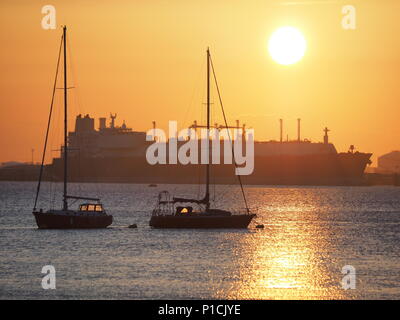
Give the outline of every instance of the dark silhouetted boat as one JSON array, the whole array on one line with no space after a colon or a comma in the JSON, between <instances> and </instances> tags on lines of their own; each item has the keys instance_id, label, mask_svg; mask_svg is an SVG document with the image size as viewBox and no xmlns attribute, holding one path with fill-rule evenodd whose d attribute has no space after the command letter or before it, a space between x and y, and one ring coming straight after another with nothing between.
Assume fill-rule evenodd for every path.
<instances>
[{"instance_id":1,"label":"dark silhouetted boat","mask_svg":"<svg viewBox=\"0 0 400 320\"><path fill-rule=\"evenodd\" d=\"M68 195L67 191L68 183L68 150L67 127L67 67L66 44L66 28L64 25L58 59L56 75L53 90L53 95L50 110L42 159L33 213L36 220L37 226L41 229L69 229L92 228L105 228L112 224L113 219L112 215L107 214L98 198L92 198ZM50 126L59 67L62 47L63 48L64 78L64 138L63 157L64 175L63 198L63 204L62 209L51 209L46 211L36 209L43 173L44 162ZM78 210L72 210L68 208L68 199L91 201L80 205Z\"/></svg>"},{"instance_id":2,"label":"dark silhouetted boat","mask_svg":"<svg viewBox=\"0 0 400 320\"><path fill-rule=\"evenodd\" d=\"M229 211L210 207L210 194L209 190L210 180L210 160L206 165L206 189L204 198L199 200L195 199L180 198L174 197L172 199L167 191L163 191L159 194L156 208L153 210L149 225L154 228L205 228L209 229L216 228L247 228L250 223L255 216L255 214L250 213L247 203L240 176L237 176L239 181L243 197L246 207L246 214L234 214ZM206 126L208 133L210 129L210 66L212 69L214 78L220 100L222 101L219 92L214 70L211 59L209 50L207 48L207 124ZM198 206L200 210L194 211L192 205L187 204L194 204ZM235 163L234 150L232 146L232 158ZM226 129L228 126L224 112L223 111L225 122ZM207 143L209 147L209 135L207 135ZM222 111L223 106L221 102Z\"/></svg>"}]
</instances>

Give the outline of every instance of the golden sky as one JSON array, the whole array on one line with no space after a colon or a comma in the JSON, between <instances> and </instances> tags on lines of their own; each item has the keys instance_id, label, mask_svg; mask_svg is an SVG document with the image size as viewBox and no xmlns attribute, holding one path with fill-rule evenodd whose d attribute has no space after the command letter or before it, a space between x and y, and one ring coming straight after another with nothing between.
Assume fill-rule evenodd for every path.
<instances>
[{"instance_id":1,"label":"golden sky","mask_svg":"<svg viewBox=\"0 0 400 320\"><path fill-rule=\"evenodd\" d=\"M195 119L204 119L205 86L205 51L208 45L212 55L229 120L239 119L255 129L255 139L260 140L279 139L279 118L284 118L285 132L292 139L296 138L296 118L302 118L302 137L322 142L323 128L327 125L331 130L330 137L339 151L346 151L351 143L359 150L379 155L399 148L400 92L398 88L400 76L400 0L301 1L205 0L200 1L168 0L125 0L105 1L73 0L65 1L1 0L0 5L0 151L0 161L31 161L31 148L35 149L35 161L39 161L46 126L61 30L44 30L41 26L41 8L49 3L57 9L57 25L67 24L70 52L69 85L76 87L70 91L70 131L77 113L88 113L97 118L115 111L118 115L117 122L124 120L135 130L143 131L151 128L151 121L156 120L159 127L167 128L168 120L177 120L181 127L187 126ZM294 26L301 30L307 42L307 53L299 63L289 66L281 66L270 58L267 48L268 38L275 29L286 25ZM341 7L346 4L353 4L357 10L357 30L343 30ZM59 132L51 139L51 148L55 149L60 142L61 114L61 90L57 94L54 132ZM215 121L222 123L219 111L215 111ZM217 96L213 96L214 106L218 107Z\"/></svg>"}]
</instances>

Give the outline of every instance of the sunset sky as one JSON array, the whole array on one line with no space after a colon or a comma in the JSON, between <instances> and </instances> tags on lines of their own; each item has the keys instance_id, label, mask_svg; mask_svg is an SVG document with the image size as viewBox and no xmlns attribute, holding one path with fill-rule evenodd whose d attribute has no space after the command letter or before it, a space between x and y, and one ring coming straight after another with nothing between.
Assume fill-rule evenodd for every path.
<instances>
[{"instance_id":1,"label":"sunset sky","mask_svg":"<svg viewBox=\"0 0 400 320\"><path fill-rule=\"evenodd\" d=\"M378 155L400 149L400 36L400 0L296 1L262 0L204 0L200 1L166 0L122 0L108 1L71 0L67 1L1 0L0 5L0 161L31 161L31 149L35 148L35 161L39 161L47 120L58 49L62 31L60 25L67 24L70 53L69 86L76 87L70 91L70 130L74 129L74 118L79 113L88 113L96 118L108 116L111 111L118 114L117 123L121 124L123 120L136 131L145 131L152 127L151 121L156 120L159 128L167 128L168 120L177 120L182 129L196 120L204 120L206 49L210 47L228 117L231 122L238 119L255 129L255 140L279 139L279 117L284 119L285 135L292 139L297 137L296 118L302 118L302 137L322 142L324 126L331 128L330 139L339 151L346 151L352 143L360 151L374 153L374 167ZM307 51L302 60L290 66L281 66L271 59L267 46L269 37L277 28L288 25L298 28L307 40ZM54 5L57 11L57 30L45 30L41 28L42 7L48 4ZM343 5L353 4L357 10L357 30L343 30L341 22ZM62 93L58 90L51 149L59 148L60 140ZM220 111L215 109L213 122L222 123ZM218 108L217 97L213 95L214 106ZM58 153L50 151L48 161Z\"/></svg>"}]
</instances>

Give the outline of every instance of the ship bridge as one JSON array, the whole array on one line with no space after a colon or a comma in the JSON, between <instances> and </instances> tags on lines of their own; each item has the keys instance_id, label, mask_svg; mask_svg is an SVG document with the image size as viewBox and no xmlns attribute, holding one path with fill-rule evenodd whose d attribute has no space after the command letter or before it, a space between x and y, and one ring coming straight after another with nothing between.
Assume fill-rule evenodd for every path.
<instances>
[{"instance_id":1,"label":"ship bridge","mask_svg":"<svg viewBox=\"0 0 400 320\"><path fill-rule=\"evenodd\" d=\"M111 114L109 127L106 124L106 118L99 118L99 127L97 131L95 128L95 119L90 117L88 114L84 116L80 115L76 116L75 131L69 133L68 140L71 157L98 158L107 158L128 157L139 156L143 154L147 145L145 132L137 132L128 127L124 120L121 126L116 125L116 114Z\"/></svg>"}]
</instances>

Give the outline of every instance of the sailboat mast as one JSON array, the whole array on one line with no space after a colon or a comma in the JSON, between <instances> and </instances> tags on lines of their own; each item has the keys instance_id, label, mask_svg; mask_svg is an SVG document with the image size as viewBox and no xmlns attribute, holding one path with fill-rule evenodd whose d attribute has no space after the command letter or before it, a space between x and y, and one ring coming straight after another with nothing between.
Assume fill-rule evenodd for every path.
<instances>
[{"instance_id":1,"label":"sailboat mast","mask_svg":"<svg viewBox=\"0 0 400 320\"><path fill-rule=\"evenodd\" d=\"M209 141L210 119L210 55L209 48L207 48L207 154L208 160L207 158L206 173L206 193L205 197L206 201L206 209L208 210L210 207L209 195L210 165L210 153L209 155L210 150Z\"/></svg>"},{"instance_id":2,"label":"sailboat mast","mask_svg":"<svg viewBox=\"0 0 400 320\"><path fill-rule=\"evenodd\" d=\"M67 193L67 161L68 157L67 142L68 144L67 137L67 133L68 135L67 128L67 65L66 42L66 26L63 26L63 38L64 70L64 177L63 200L63 210L68 210Z\"/></svg>"}]
</instances>

